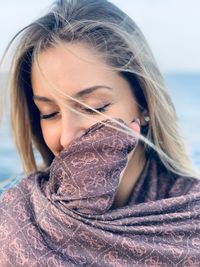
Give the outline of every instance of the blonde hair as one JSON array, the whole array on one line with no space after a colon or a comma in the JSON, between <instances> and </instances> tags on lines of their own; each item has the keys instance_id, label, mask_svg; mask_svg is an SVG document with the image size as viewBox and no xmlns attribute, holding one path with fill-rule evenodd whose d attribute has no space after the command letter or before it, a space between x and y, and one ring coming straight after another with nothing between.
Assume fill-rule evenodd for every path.
<instances>
[{"instance_id":1,"label":"blonde hair","mask_svg":"<svg viewBox=\"0 0 200 267\"><path fill-rule=\"evenodd\" d=\"M139 106L141 110L147 110L150 118L149 126L143 136L141 134L140 139L145 143L144 147L147 154L154 150L161 161L168 169L177 174L187 176L196 176L191 162L185 150L178 124L175 110L170 97L165 87L163 78L156 64L150 49L143 35L140 30L131 18L110 2L105 0L68 0L64 1L57 1L48 13L19 32L13 39L10 44L19 37L19 42L12 63L10 74L12 78L11 83L11 120L13 132L19 153L26 173L38 170L34 154L35 147L40 153L46 166L49 166L54 156L45 143L40 126L40 122L39 113L32 99L31 76L31 68L33 61L37 61L37 57L39 53L49 48L66 43L82 43L91 46L102 55L111 69L118 72L130 83ZM61 95L60 90L49 84L51 91Z\"/></svg>"}]
</instances>

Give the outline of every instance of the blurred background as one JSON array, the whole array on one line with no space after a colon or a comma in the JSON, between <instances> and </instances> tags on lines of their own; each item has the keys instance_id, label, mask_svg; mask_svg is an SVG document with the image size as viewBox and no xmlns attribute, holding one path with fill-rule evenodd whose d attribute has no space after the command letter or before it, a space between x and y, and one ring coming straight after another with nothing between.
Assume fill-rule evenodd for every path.
<instances>
[{"instance_id":1,"label":"blurred background","mask_svg":"<svg viewBox=\"0 0 200 267\"><path fill-rule=\"evenodd\" d=\"M200 15L199 17L200 4L200 0L170 0L166 1L154 0L112 0L112 2L118 6L133 18L143 32L151 48L164 76L177 111L182 131L188 150L197 169L200 170L200 33L199 29L200 25ZM0 34L1 38L0 47L0 59L2 56L7 44L18 31L38 17L42 15L53 2L50 0L35 0L33 1L19 0L0 1L0 8L1 12L0 21ZM3 121L3 125L0 129L0 186L10 178L19 174L22 170L18 156L11 137L8 118L6 112ZM0 93L1 93L9 62L6 59L0 67Z\"/></svg>"}]
</instances>

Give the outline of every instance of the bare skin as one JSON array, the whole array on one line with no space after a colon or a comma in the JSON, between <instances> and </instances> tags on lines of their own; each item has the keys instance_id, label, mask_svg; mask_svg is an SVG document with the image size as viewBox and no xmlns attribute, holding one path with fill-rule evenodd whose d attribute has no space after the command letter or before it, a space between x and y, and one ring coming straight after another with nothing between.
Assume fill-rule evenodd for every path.
<instances>
[{"instance_id":1,"label":"bare skin","mask_svg":"<svg viewBox=\"0 0 200 267\"><path fill-rule=\"evenodd\" d=\"M142 116L137 105L136 100L127 81L117 73L109 70L103 59L85 45L81 44L64 44L62 47L50 48L39 54L38 61L40 67L47 80L45 80L35 61L32 67L32 85L35 104L39 108L41 119L41 127L44 139L47 145L54 155L56 156L64 149L68 147L73 140L82 134L87 129L97 122L105 119L103 116L95 113L69 99L66 100L66 104L89 117L88 119L70 110L57 98L53 95L49 89L49 83L66 95L72 96L106 115L110 117L123 119L135 132L141 131L138 123L132 122L134 118L139 118L142 124ZM129 155L127 167L124 171L115 201L116 207L124 206L145 164L145 158L143 148L138 144L134 152Z\"/></svg>"}]
</instances>

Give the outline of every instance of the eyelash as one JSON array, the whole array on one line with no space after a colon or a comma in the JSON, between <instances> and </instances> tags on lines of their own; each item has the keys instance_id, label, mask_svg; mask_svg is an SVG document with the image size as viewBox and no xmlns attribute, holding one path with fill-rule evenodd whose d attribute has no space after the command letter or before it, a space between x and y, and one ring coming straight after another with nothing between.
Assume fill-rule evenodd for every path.
<instances>
[{"instance_id":1,"label":"eyelash","mask_svg":"<svg viewBox=\"0 0 200 267\"><path fill-rule=\"evenodd\" d=\"M107 111L107 108L110 104L111 103L107 104L99 108L94 109L100 112L102 112L102 113ZM89 109L84 109L84 111L91 114L97 115L99 114L94 111L88 108Z\"/></svg>"},{"instance_id":2,"label":"eyelash","mask_svg":"<svg viewBox=\"0 0 200 267\"><path fill-rule=\"evenodd\" d=\"M58 116L59 112L53 112L53 113L45 115L40 115L40 119L45 119L43 120L47 119L45 120L49 119L53 119L57 114ZM110 103L107 104L99 108L96 108L96 110L103 113L107 111L107 107L110 106ZM97 115L99 114L94 111L88 108L89 109L84 109L84 112L91 114Z\"/></svg>"},{"instance_id":3,"label":"eyelash","mask_svg":"<svg viewBox=\"0 0 200 267\"><path fill-rule=\"evenodd\" d=\"M47 119L50 119L56 116L59 112L53 112L53 113L45 115L40 115L40 119L45 119L43 120Z\"/></svg>"}]
</instances>

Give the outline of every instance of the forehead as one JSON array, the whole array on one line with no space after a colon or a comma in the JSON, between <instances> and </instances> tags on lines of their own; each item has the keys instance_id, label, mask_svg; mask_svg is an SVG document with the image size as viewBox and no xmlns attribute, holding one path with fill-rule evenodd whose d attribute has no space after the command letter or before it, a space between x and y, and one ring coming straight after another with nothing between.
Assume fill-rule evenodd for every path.
<instances>
[{"instance_id":1,"label":"forehead","mask_svg":"<svg viewBox=\"0 0 200 267\"><path fill-rule=\"evenodd\" d=\"M33 90L37 91L47 87L48 82L54 85L59 88L65 88L66 86L73 89L73 91L82 87L89 87L95 85L95 83L102 81L110 80L114 73L104 61L101 55L91 48L85 45L81 44L63 44L53 48L49 48L39 54L33 63L31 73L32 86Z\"/></svg>"}]
</instances>

